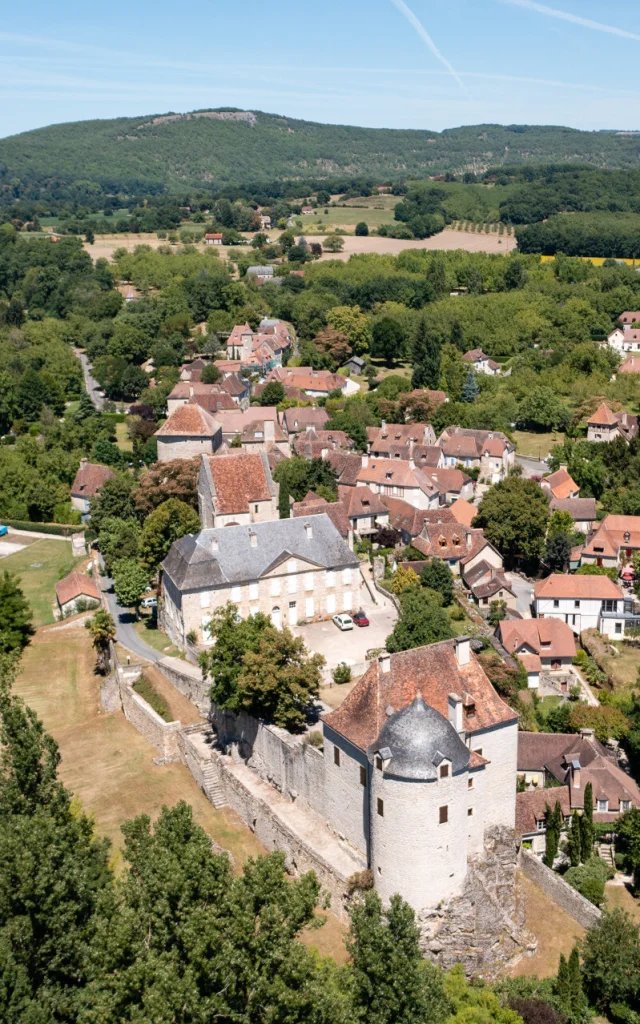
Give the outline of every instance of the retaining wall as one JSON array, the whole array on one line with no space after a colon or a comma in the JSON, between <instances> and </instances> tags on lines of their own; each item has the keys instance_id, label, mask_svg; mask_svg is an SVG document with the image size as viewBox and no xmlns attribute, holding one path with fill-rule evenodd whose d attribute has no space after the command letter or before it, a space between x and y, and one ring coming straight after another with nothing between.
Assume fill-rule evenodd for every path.
<instances>
[{"instance_id":1,"label":"retaining wall","mask_svg":"<svg viewBox=\"0 0 640 1024\"><path fill-rule=\"evenodd\" d=\"M200 670L197 674L184 671L182 662L175 658L164 658L156 662L156 666L174 687L194 704L201 711L208 715L211 704L209 697L210 682L203 679Z\"/></svg>"},{"instance_id":2,"label":"retaining wall","mask_svg":"<svg viewBox=\"0 0 640 1024\"><path fill-rule=\"evenodd\" d=\"M597 923L602 915L601 911L566 882L555 872L550 869L530 851L521 846L518 859L519 866L524 875L541 888L544 893L558 906L571 916L574 921L586 929Z\"/></svg>"},{"instance_id":3,"label":"retaining wall","mask_svg":"<svg viewBox=\"0 0 640 1024\"><path fill-rule=\"evenodd\" d=\"M236 714L211 706L211 718L222 747L226 749L234 760L243 762L256 771L260 778L274 786L278 791L305 804L323 816L325 812L323 752L302 741L302 737L292 735L280 728L257 720L245 713Z\"/></svg>"}]
</instances>

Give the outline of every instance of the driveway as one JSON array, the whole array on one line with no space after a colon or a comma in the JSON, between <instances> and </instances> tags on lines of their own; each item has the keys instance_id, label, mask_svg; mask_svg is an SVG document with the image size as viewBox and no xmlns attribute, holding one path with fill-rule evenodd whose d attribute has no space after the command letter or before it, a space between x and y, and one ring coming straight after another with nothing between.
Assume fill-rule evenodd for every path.
<instances>
[{"instance_id":1,"label":"driveway","mask_svg":"<svg viewBox=\"0 0 640 1024\"><path fill-rule=\"evenodd\" d=\"M505 574L510 582L517 599L517 610L523 618L531 618L531 605L533 598L533 584L528 582L516 573L509 572Z\"/></svg>"},{"instance_id":2,"label":"driveway","mask_svg":"<svg viewBox=\"0 0 640 1024\"><path fill-rule=\"evenodd\" d=\"M74 353L81 363L85 382L85 386L90 396L95 407L98 411L102 411L104 404L104 398L101 393L100 386L91 373L91 365L86 355L78 349L74 349Z\"/></svg>"},{"instance_id":3,"label":"driveway","mask_svg":"<svg viewBox=\"0 0 640 1024\"><path fill-rule=\"evenodd\" d=\"M367 651L376 648L384 648L387 636L392 632L397 618L395 607L389 601L385 601L384 606L374 606L370 599L362 601L361 605L370 621L369 627L355 627L350 631L343 632L330 620L299 626L291 627L294 634L303 638L308 650L324 655L329 671L343 661L352 666L364 662Z\"/></svg>"},{"instance_id":4,"label":"driveway","mask_svg":"<svg viewBox=\"0 0 640 1024\"><path fill-rule=\"evenodd\" d=\"M113 580L107 577L100 577L100 586L106 599L110 612L114 619L116 625L117 637L118 642L135 656L150 662L159 662L166 656L157 651L147 644L139 637L134 628L135 616L129 609L123 608L118 604L113 588Z\"/></svg>"},{"instance_id":5,"label":"driveway","mask_svg":"<svg viewBox=\"0 0 640 1024\"><path fill-rule=\"evenodd\" d=\"M539 460L523 456L516 455L516 461L522 468L524 477L528 479L535 477L539 477L549 472L549 468L548 463L544 460Z\"/></svg>"}]
</instances>

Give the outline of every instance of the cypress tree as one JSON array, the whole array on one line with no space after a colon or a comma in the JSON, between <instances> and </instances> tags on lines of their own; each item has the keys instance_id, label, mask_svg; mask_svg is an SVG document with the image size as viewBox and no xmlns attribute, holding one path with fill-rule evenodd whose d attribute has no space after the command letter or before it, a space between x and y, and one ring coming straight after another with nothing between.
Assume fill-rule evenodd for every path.
<instances>
[{"instance_id":1,"label":"cypress tree","mask_svg":"<svg viewBox=\"0 0 640 1024\"><path fill-rule=\"evenodd\" d=\"M558 851L559 839L559 833L556 809L558 805L557 802L553 812L548 804L546 806L546 842L544 862L548 868L553 869L554 861Z\"/></svg>"},{"instance_id":2,"label":"cypress tree","mask_svg":"<svg viewBox=\"0 0 640 1024\"><path fill-rule=\"evenodd\" d=\"M585 788L584 799L583 814L580 821L581 835L581 853L583 862L587 862L592 855L594 838L593 817L593 805L592 786L589 782Z\"/></svg>"},{"instance_id":3,"label":"cypress tree","mask_svg":"<svg viewBox=\"0 0 640 1024\"><path fill-rule=\"evenodd\" d=\"M473 369L469 368L463 387L462 396L462 402L473 403L477 397L480 391Z\"/></svg>"},{"instance_id":4,"label":"cypress tree","mask_svg":"<svg viewBox=\"0 0 640 1024\"><path fill-rule=\"evenodd\" d=\"M429 327L424 315L419 322L414 345L413 357L414 367L412 377L412 387L419 388L438 389L440 382L441 350L441 338Z\"/></svg>"},{"instance_id":5,"label":"cypress tree","mask_svg":"<svg viewBox=\"0 0 640 1024\"><path fill-rule=\"evenodd\" d=\"M571 982L568 962L562 953L559 960L558 972L554 987L554 991L561 1008L564 1013L568 1016L570 1012L571 1004Z\"/></svg>"},{"instance_id":6,"label":"cypress tree","mask_svg":"<svg viewBox=\"0 0 640 1024\"><path fill-rule=\"evenodd\" d=\"M570 992L570 1017L575 1021L580 1020L582 1012L584 1008L584 999L580 959L577 945L574 945L568 963L569 986Z\"/></svg>"},{"instance_id":7,"label":"cypress tree","mask_svg":"<svg viewBox=\"0 0 640 1024\"><path fill-rule=\"evenodd\" d=\"M572 867L578 867L582 860L581 851L581 836L580 817L575 809L572 814L571 825L568 837L568 850Z\"/></svg>"},{"instance_id":8,"label":"cypress tree","mask_svg":"<svg viewBox=\"0 0 640 1024\"><path fill-rule=\"evenodd\" d=\"M279 488L279 513L280 519L290 518L290 493L287 481L285 477L280 483Z\"/></svg>"}]
</instances>

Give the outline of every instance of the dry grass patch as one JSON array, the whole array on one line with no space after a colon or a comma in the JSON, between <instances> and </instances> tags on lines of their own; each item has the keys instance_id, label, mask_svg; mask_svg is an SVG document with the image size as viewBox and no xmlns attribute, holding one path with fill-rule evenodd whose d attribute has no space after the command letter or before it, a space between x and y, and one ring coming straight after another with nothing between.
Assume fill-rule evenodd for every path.
<instances>
[{"instance_id":1,"label":"dry grass patch","mask_svg":"<svg viewBox=\"0 0 640 1024\"><path fill-rule=\"evenodd\" d=\"M568 957L576 940L584 936L585 930L543 893L541 889L524 876L519 875L518 880L521 887L521 896L525 901L526 927L538 938L538 949L533 957L523 957L511 972L512 976L529 976L548 977L557 974L559 957L563 953Z\"/></svg>"},{"instance_id":2,"label":"dry grass patch","mask_svg":"<svg viewBox=\"0 0 640 1024\"><path fill-rule=\"evenodd\" d=\"M605 888L605 893L607 901L607 908L612 911L616 906L627 912L636 922L640 923L640 899L634 897L629 889L624 885L609 882Z\"/></svg>"},{"instance_id":3,"label":"dry grass patch","mask_svg":"<svg viewBox=\"0 0 640 1024\"><path fill-rule=\"evenodd\" d=\"M22 671L15 690L38 714L59 745L61 753L60 777L67 787L77 795L86 811L94 814L98 831L111 839L117 851L122 846L121 823L144 812L155 820L164 805L173 806L182 798L192 806L195 819L219 845L231 853L238 868L249 857L265 852L255 837L229 809L215 810L196 784L187 768L180 762L159 767L154 764L155 750L119 712L106 715L99 705L100 678L94 674L94 655L87 630L82 627L60 631L54 628L39 630L24 656Z\"/></svg>"}]
</instances>

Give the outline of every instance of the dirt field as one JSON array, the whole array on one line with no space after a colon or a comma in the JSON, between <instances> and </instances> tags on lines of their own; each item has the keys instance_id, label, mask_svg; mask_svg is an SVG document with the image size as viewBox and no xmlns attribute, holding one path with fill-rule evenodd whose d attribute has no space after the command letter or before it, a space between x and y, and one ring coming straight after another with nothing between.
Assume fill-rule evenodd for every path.
<instances>
[{"instance_id":1,"label":"dirt field","mask_svg":"<svg viewBox=\"0 0 640 1024\"><path fill-rule=\"evenodd\" d=\"M406 240L380 237L372 235L366 237L344 236L344 249L342 253L324 253L321 259L336 259L345 260L354 254L375 253L396 255L407 249L450 250L461 249L472 252L506 253L516 248L515 236L466 232L447 229L433 237L423 240ZM158 239L155 234L122 234L124 235L96 236L96 242L83 246L93 259L104 258L110 259L117 248L132 250L138 245L144 244L156 248L169 244L166 239ZM239 251L237 247L220 247L215 248L222 258ZM269 232L273 240L280 234L276 232ZM305 236L311 239L316 237L305 231ZM199 249L204 246L199 242ZM318 236L319 241L324 236Z\"/></svg>"},{"instance_id":2,"label":"dirt field","mask_svg":"<svg viewBox=\"0 0 640 1024\"><path fill-rule=\"evenodd\" d=\"M526 927L538 938L538 947L534 957L523 957L511 972L513 976L531 976L546 977L556 974L561 953L568 957L576 940L584 936L584 930L567 914L553 903L535 884L520 874L519 878L526 903Z\"/></svg>"},{"instance_id":3,"label":"dirt field","mask_svg":"<svg viewBox=\"0 0 640 1024\"><path fill-rule=\"evenodd\" d=\"M407 240L370 236L364 237L344 236L344 249L340 254L324 253L321 260L334 259L347 260L351 255L359 253L375 253L396 255L407 249L450 250L462 249L471 252L504 253L512 251L516 246L515 236L461 232L445 228L441 233L424 240Z\"/></svg>"}]
</instances>

